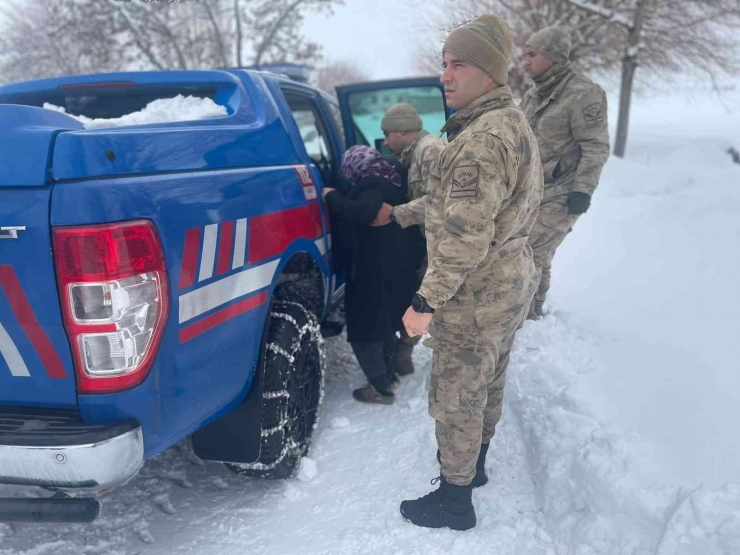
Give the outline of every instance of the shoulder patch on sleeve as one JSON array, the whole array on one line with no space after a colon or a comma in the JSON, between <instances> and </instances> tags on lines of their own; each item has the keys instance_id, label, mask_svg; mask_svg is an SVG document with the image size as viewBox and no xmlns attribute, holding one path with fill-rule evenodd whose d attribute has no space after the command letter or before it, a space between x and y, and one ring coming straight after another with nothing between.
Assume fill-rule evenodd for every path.
<instances>
[{"instance_id":1,"label":"shoulder patch on sleeve","mask_svg":"<svg viewBox=\"0 0 740 555\"><path fill-rule=\"evenodd\" d=\"M450 198L460 198L473 197L477 196L479 176L479 165L471 165L458 167L453 170L453 174L452 185L450 191Z\"/></svg>"},{"instance_id":2,"label":"shoulder patch on sleeve","mask_svg":"<svg viewBox=\"0 0 740 555\"><path fill-rule=\"evenodd\" d=\"M604 118L601 104L597 102L588 105L582 109L586 125L594 125L602 122Z\"/></svg>"}]
</instances>

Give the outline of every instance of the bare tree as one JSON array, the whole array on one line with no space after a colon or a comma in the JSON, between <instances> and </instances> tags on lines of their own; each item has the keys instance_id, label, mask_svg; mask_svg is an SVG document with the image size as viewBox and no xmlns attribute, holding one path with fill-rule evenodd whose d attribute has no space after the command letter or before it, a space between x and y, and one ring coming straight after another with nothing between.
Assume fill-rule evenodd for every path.
<instances>
[{"instance_id":1,"label":"bare tree","mask_svg":"<svg viewBox=\"0 0 740 555\"><path fill-rule=\"evenodd\" d=\"M688 73L699 74L708 79L716 89L722 75L740 72L740 0L457 0L453 2L443 0L439 9L424 11L431 15L424 20L424 27L437 30L434 47L427 44L421 52L417 66L426 67L430 58L435 58L434 65L439 63L439 49L449 28L483 13L496 13L505 19L511 27L515 41L509 73L509 81L515 93L523 94L530 82L521 68L521 58L526 41L532 32L551 25L559 25L569 30L572 40L571 62L576 70L589 74L622 71L622 84L618 129L615 145L615 154L622 157L626 149L630 102L637 66L647 69L643 83L648 87Z\"/></svg>"},{"instance_id":2,"label":"bare tree","mask_svg":"<svg viewBox=\"0 0 740 555\"><path fill-rule=\"evenodd\" d=\"M598 16L610 30L617 29L620 37L620 47L622 76L620 95L620 106L614 152L616 156L623 157L626 150L631 100L635 76L638 64L650 70L652 75L666 77L693 72L706 77L717 90L720 74L735 74L740 72L740 40L736 31L740 23L740 0L683 0L679 2L668 0L623 0L613 7L607 8L589 0L566 0L584 12Z\"/></svg>"},{"instance_id":3,"label":"bare tree","mask_svg":"<svg viewBox=\"0 0 740 555\"><path fill-rule=\"evenodd\" d=\"M275 62L294 62L315 65L321 58L321 46L306 39L301 30L306 10L329 12L344 0L192 0L168 3L139 0L37 0L33 2L12 3L0 8L6 20L0 32L0 78L6 81L70 74L136 69L187 69L237 67Z\"/></svg>"},{"instance_id":4,"label":"bare tree","mask_svg":"<svg viewBox=\"0 0 740 555\"><path fill-rule=\"evenodd\" d=\"M111 29L110 22L98 20L97 13L83 14L76 0L60 0L56 2L26 3L22 8L14 4L0 6L0 12L6 22L0 37L0 79L7 81L46 77L65 73L76 74L97 71L112 71L125 62L120 50L121 44L114 38L110 38ZM75 26L74 21L84 16L88 17L89 24L83 29Z\"/></svg>"},{"instance_id":5,"label":"bare tree","mask_svg":"<svg viewBox=\"0 0 740 555\"><path fill-rule=\"evenodd\" d=\"M509 70L509 83L515 95L523 96L531 82L521 66L522 57L526 41L533 32L547 26L562 25L569 29L572 39L571 62L576 70L587 73L610 68L614 61L600 54L612 45L618 45L619 33L608 26L598 15L585 12L565 0L463 0L451 1L443 0L436 10L428 7L423 11L428 16L420 20L427 36L430 28L435 30L433 44L429 41L421 46L416 62L417 70L428 72L432 70L440 71L441 49L444 39L451 29L484 13L495 13L507 21L512 31L514 42ZM623 0L600 0L603 5L614 4Z\"/></svg>"},{"instance_id":6,"label":"bare tree","mask_svg":"<svg viewBox=\"0 0 740 555\"><path fill-rule=\"evenodd\" d=\"M370 79L369 74L355 62L347 60L336 60L327 63L317 69L313 81L316 87L330 94L336 95L335 87L339 85L349 84L367 81Z\"/></svg>"}]
</instances>

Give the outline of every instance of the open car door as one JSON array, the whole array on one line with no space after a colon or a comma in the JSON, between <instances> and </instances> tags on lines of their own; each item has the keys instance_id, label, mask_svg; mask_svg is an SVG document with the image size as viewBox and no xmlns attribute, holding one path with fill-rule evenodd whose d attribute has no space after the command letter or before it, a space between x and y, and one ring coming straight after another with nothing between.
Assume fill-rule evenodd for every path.
<instances>
[{"instance_id":1,"label":"open car door","mask_svg":"<svg viewBox=\"0 0 740 555\"><path fill-rule=\"evenodd\" d=\"M423 120L423 128L430 133L439 135L442 127L451 113L445 102L443 86L437 77L418 78L391 80L339 86L336 89L342 116L344 130L347 146L364 145L374 147L386 155L392 154L382 146L385 138L380 126L383 115L388 108L398 103L404 102L412 104Z\"/></svg>"}]
</instances>

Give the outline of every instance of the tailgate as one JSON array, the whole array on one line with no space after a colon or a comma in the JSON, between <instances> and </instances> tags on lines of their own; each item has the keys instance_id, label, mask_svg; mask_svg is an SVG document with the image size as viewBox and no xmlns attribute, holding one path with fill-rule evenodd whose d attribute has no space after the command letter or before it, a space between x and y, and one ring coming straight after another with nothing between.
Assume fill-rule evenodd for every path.
<instances>
[{"instance_id":1,"label":"tailgate","mask_svg":"<svg viewBox=\"0 0 740 555\"><path fill-rule=\"evenodd\" d=\"M68 129L78 129L82 126L71 118L48 110L10 105L0 105L0 121L5 122L0 138L0 405L35 405L51 407L69 407L77 404L75 381L67 338L63 327L50 241L49 212L51 185L47 183L53 143L58 133Z\"/></svg>"}]
</instances>

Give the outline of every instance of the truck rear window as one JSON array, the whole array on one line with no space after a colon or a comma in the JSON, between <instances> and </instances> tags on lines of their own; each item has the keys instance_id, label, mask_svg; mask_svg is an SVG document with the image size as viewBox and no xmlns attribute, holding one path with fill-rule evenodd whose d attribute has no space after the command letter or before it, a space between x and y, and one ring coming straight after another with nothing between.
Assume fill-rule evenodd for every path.
<instances>
[{"instance_id":1,"label":"truck rear window","mask_svg":"<svg viewBox=\"0 0 740 555\"><path fill-rule=\"evenodd\" d=\"M189 86L151 86L141 87L135 83L123 82L99 83L64 86L51 90L44 90L4 96L0 102L39 107L43 107L45 103L64 108L68 114L95 119L112 119L143 110L151 102L155 100L175 97L179 95L209 98L218 104L222 104L220 97L225 92L223 87L200 84Z\"/></svg>"}]
</instances>

